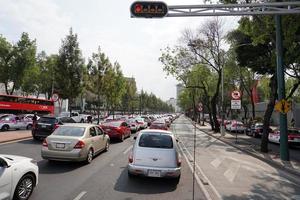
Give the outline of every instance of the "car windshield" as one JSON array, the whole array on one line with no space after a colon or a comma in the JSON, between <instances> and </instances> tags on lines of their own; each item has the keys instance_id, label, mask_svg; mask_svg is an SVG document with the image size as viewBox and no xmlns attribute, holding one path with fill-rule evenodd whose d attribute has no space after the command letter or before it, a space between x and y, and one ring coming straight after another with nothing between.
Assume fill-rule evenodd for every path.
<instances>
[{"instance_id":1,"label":"car windshield","mask_svg":"<svg viewBox=\"0 0 300 200\"><path fill-rule=\"evenodd\" d=\"M173 148L173 143L172 138L170 135L162 134L155 134L147 133L141 135L139 141L139 145L140 147L157 148L165 148L169 149Z\"/></svg>"},{"instance_id":2,"label":"car windshield","mask_svg":"<svg viewBox=\"0 0 300 200\"><path fill-rule=\"evenodd\" d=\"M53 132L52 136L53 135L66 136L79 137L83 136L84 132L85 132L85 128L83 127L76 127L66 126L62 126L58 128Z\"/></svg>"}]
</instances>

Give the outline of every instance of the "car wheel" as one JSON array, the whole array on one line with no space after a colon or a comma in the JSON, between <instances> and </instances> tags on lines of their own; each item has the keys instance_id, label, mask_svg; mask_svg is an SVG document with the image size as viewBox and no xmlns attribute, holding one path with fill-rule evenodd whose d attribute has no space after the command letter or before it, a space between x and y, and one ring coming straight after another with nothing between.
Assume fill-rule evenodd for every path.
<instances>
[{"instance_id":1,"label":"car wheel","mask_svg":"<svg viewBox=\"0 0 300 200\"><path fill-rule=\"evenodd\" d=\"M174 179L174 183L178 184L180 181L180 175Z\"/></svg>"},{"instance_id":2,"label":"car wheel","mask_svg":"<svg viewBox=\"0 0 300 200\"><path fill-rule=\"evenodd\" d=\"M28 124L26 128L27 130L31 130L32 129L32 125L30 124Z\"/></svg>"},{"instance_id":3,"label":"car wheel","mask_svg":"<svg viewBox=\"0 0 300 200\"><path fill-rule=\"evenodd\" d=\"M123 133L120 140L121 140L122 143L125 139L125 137Z\"/></svg>"},{"instance_id":4,"label":"car wheel","mask_svg":"<svg viewBox=\"0 0 300 200\"><path fill-rule=\"evenodd\" d=\"M16 187L14 194L14 200L27 200L29 198L33 191L35 183L35 179L33 175L31 174L26 174L21 178Z\"/></svg>"},{"instance_id":5,"label":"car wheel","mask_svg":"<svg viewBox=\"0 0 300 200\"><path fill-rule=\"evenodd\" d=\"M33 136L33 139L37 141L40 141L40 138L36 136Z\"/></svg>"},{"instance_id":6,"label":"car wheel","mask_svg":"<svg viewBox=\"0 0 300 200\"><path fill-rule=\"evenodd\" d=\"M8 131L9 130L9 126L8 125L4 125L1 130L4 131Z\"/></svg>"},{"instance_id":7,"label":"car wheel","mask_svg":"<svg viewBox=\"0 0 300 200\"><path fill-rule=\"evenodd\" d=\"M110 143L108 139L105 146L105 151L106 153L109 149L109 147Z\"/></svg>"},{"instance_id":8,"label":"car wheel","mask_svg":"<svg viewBox=\"0 0 300 200\"><path fill-rule=\"evenodd\" d=\"M93 158L93 151L94 150L90 149L87 154L86 163L89 164L92 162Z\"/></svg>"}]
</instances>

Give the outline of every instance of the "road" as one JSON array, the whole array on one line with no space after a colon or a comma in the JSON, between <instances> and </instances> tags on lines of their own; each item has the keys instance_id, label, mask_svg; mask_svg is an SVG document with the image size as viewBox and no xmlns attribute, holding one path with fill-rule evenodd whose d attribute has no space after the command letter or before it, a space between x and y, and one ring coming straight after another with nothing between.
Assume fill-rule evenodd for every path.
<instances>
[{"instance_id":1,"label":"road","mask_svg":"<svg viewBox=\"0 0 300 200\"><path fill-rule=\"evenodd\" d=\"M274 200L291 199L300 199L300 185L299 178L271 166L249 155L210 136L199 130L194 128L190 121L182 116L172 125L172 130L180 140L179 144L187 156L187 159L193 162L194 145L193 141L193 137L196 129L196 148L195 152L196 164L196 170L202 182L206 183L204 187L211 193L213 197L223 199L270 199Z\"/></svg>"},{"instance_id":2,"label":"road","mask_svg":"<svg viewBox=\"0 0 300 200\"><path fill-rule=\"evenodd\" d=\"M37 159L40 172L39 177L39 184L29 200L51 200L55 199L60 200L119 200L148 200L153 199L168 200L173 199L188 200L192 199L192 174L186 162L183 159L182 168L182 174L181 179L178 185L174 184L173 180L139 178L131 180L128 179L127 172L128 153L134 141L132 137L122 142L113 142L110 147L109 151L101 154L96 157L90 165L80 163L58 162L49 162L41 158L40 154L41 146L41 142L36 142L31 139L7 144L0 145L0 153L20 155ZM197 184L195 190L196 199L200 200L205 199L203 192Z\"/></svg>"},{"instance_id":3,"label":"road","mask_svg":"<svg viewBox=\"0 0 300 200\"><path fill-rule=\"evenodd\" d=\"M35 158L38 162L40 171L39 178L39 183L30 199L33 200L51 200L55 199L62 200L95 200L99 199L112 200L149 200L154 199L165 200L188 200L192 199L193 191L193 175L191 173L195 165L195 199L229 199L279 199L300 199L300 189L299 178L277 169L234 148L196 129L196 145L195 154L196 164L194 165L194 145L193 141L195 130L192 124L184 117L182 116L172 124L171 129L179 140L178 144L182 157L182 173L181 180L177 186L172 180L140 178L132 179L128 179L127 172L127 160L128 154L134 141L132 137L122 142L113 142L110 147L110 150L97 156L89 166L82 163L60 162L49 162L41 158L40 154L41 146L41 142L32 141L32 139L5 144L0 145L0 153L20 155Z\"/></svg>"}]
</instances>

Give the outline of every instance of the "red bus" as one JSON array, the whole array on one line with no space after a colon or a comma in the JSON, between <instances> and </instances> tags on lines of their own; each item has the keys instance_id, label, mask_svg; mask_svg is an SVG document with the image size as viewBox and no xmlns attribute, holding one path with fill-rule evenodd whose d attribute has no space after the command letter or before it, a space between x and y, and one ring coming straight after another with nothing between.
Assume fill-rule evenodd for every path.
<instances>
[{"instance_id":1,"label":"red bus","mask_svg":"<svg viewBox=\"0 0 300 200\"><path fill-rule=\"evenodd\" d=\"M54 102L51 100L32 98L24 97L20 96L8 95L0 94L0 113L12 113L16 114L25 113L32 113L36 112L40 114L54 114Z\"/></svg>"}]
</instances>

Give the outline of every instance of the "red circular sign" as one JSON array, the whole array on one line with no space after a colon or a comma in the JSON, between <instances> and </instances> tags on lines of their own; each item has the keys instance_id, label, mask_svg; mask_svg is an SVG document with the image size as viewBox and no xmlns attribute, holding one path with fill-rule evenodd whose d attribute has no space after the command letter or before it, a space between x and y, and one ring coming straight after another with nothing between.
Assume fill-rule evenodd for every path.
<instances>
[{"instance_id":1,"label":"red circular sign","mask_svg":"<svg viewBox=\"0 0 300 200\"><path fill-rule=\"evenodd\" d=\"M55 92L52 96L52 100L55 102L58 101L59 97L60 96L56 93Z\"/></svg>"},{"instance_id":2,"label":"red circular sign","mask_svg":"<svg viewBox=\"0 0 300 200\"><path fill-rule=\"evenodd\" d=\"M241 94L240 91L236 90L232 92L231 95L232 99L233 99L237 100L241 98Z\"/></svg>"}]
</instances>

